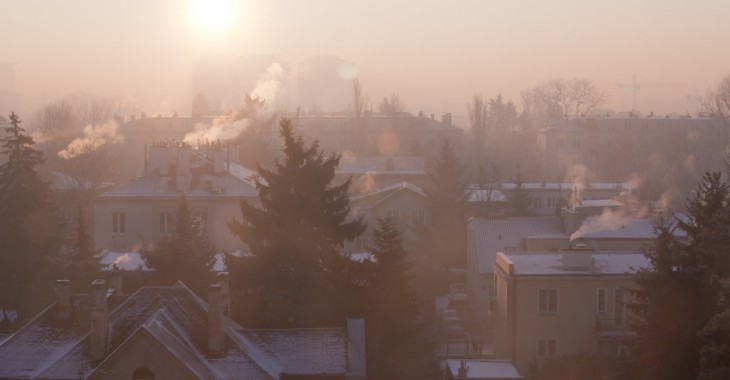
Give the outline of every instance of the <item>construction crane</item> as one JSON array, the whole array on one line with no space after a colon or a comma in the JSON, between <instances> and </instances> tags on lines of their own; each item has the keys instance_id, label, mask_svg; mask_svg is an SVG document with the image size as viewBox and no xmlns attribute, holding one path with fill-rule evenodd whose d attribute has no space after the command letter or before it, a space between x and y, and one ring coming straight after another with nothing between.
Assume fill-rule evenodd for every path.
<instances>
[{"instance_id":1,"label":"construction crane","mask_svg":"<svg viewBox=\"0 0 730 380\"><path fill-rule=\"evenodd\" d=\"M649 87L672 86L685 86L681 83L665 82L643 83L637 83L637 76L633 74L633 83L616 83L615 85L620 89L631 88L633 93L633 108L632 110L635 114L637 111L637 96L638 90L642 87Z\"/></svg>"}]
</instances>

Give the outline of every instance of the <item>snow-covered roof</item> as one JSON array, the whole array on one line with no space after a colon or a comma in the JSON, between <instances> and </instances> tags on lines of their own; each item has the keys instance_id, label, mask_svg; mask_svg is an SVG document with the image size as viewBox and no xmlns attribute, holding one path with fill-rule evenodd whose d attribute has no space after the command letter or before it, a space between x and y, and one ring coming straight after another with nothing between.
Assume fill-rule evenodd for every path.
<instances>
[{"instance_id":1,"label":"snow-covered roof","mask_svg":"<svg viewBox=\"0 0 730 380\"><path fill-rule=\"evenodd\" d=\"M238 178L231 173L219 176L203 175L196 185L192 185L184 192L189 199L201 198L214 199L249 197L256 197L258 192L251 182ZM173 178L154 174L149 174L145 176L137 178L124 185L99 195L96 199L100 200L114 198L179 198L182 192L175 189ZM214 193L209 189L205 186L215 180L220 181L220 185L223 191L219 193Z\"/></svg>"},{"instance_id":2,"label":"snow-covered roof","mask_svg":"<svg viewBox=\"0 0 730 380\"><path fill-rule=\"evenodd\" d=\"M580 239L584 241L604 239L652 239L656 238L656 234L654 230L654 220L646 218L616 217L614 218L606 217L607 213L602 215L590 217L586 219L578 230L571 235L571 241ZM686 232L680 229L675 229L673 235L679 237L687 237ZM676 214L678 219L686 220L685 214Z\"/></svg>"},{"instance_id":3,"label":"snow-covered roof","mask_svg":"<svg viewBox=\"0 0 730 380\"><path fill-rule=\"evenodd\" d=\"M137 252L119 252L103 251L99 256L99 262L102 271L108 271L115 268L119 270L128 271L140 270L141 271L149 271L153 270L146 266L141 254Z\"/></svg>"},{"instance_id":4,"label":"snow-covered roof","mask_svg":"<svg viewBox=\"0 0 730 380\"><path fill-rule=\"evenodd\" d=\"M412 157L403 156L389 157L344 157L340 159L340 163L336 170L336 174L364 174L368 173L377 175L388 174L416 174L425 175L425 158L420 156Z\"/></svg>"},{"instance_id":5,"label":"snow-covered roof","mask_svg":"<svg viewBox=\"0 0 730 380\"><path fill-rule=\"evenodd\" d=\"M358 208L370 208L389 198L395 194L402 191L410 191L422 197L427 196L421 188L406 181L402 182L398 183L381 188L369 193L364 194L351 197L351 206L353 209Z\"/></svg>"},{"instance_id":6,"label":"snow-covered roof","mask_svg":"<svg viewBox=\"0 0 730 380\"><path fill-rule=\"evenodd\" d=\"M108 316L107 358L97 365L89 356L90 300L89 295L73 295L71 299L71 322L62 325L54 321L53 304L11 337L0 343L0 378L74 379L82 371L87 377L106 370L113 357L131 347L135 337L143 335L159 342L167 353L177 358L176 362L202 378L231 379L279 379L281 374L304 375L345 375L349 368L364 366L364 357L355 357L363 363L353 362L349 336L357 337L359 333L348 325L341 328L252 330L243 329L227 318L224 322L226 350L224 355L217 357L207 355L208 304L180 283L171 286L143 287L130 296L111 296L108 300L111 311Z\"/></svg>"},{"instance_id":7,"label":"snow-covered roof","mask_svg":"<svg viewBox=\"0 0 730 380\"><path fill-rule=\"evenodd\" d=\"M513 265L514 275L596 275L607 275L632 274L637 270L648 266L649 262L642 252L610 251L603 251L592 254L593 266L584 268L567 268L563 266L561 253L549 252L501 252Z\"/></svg>"},{"instance_id":8,"label":"snow-covered roof","mask_svg":"<svg viewBox=\"0 0 730 380\"><path fill-rule=\"evenodd\" d=\"M453 378L494 380L513 379L522 379L512 362L505 360L490 360L468 359L464 360L460 359L445 359L445 363ZM458 377L458 371L462 364L462 360L467 368L466 377Z\"/></svg>"},{"instance_id":9,"label":"snow-covered roof","mask_svg":"<svg viewBox=\"0 0 730 380\"><path fill-rule=\"evenodd\" d=\"M498 251L520 251L526 249L524 239L534 236L550 236L557 239L568 238L561 217L523 217L496 219L480 218L474 218L469 221L467 228L469 251L469 255L476 255L479 273L493 273L493 265Z\"/></svg>"}]
</instances>

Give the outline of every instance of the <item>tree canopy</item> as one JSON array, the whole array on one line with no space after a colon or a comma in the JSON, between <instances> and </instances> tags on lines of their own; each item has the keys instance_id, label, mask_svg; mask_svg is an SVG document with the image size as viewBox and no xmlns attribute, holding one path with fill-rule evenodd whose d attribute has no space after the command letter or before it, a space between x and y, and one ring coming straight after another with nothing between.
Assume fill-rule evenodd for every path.
<instances>
[{"instance_id":1,"label":"tree canopy","mask_svg":"<svg viewBox=\"0 0 730 380\"><path fill-rule=\"evenodd\" d=\"M148 266L156 270L156 275L161 283L168 284L180 280L199 294L203 294L211 279L211 270L214 260L215 249L209 240L199 218L192 213L185 194L182 194L178 205L177 211L174 215L174 228L171 233L152 250L144 252L143 258ZM166 214L161 214L160 218L167 219Z\"/></svg>"},{"instance_id":2,"label":"tree canopy","mask_svg":"<svg viewBox=\"0 0 730 380\"><path fill-rule=\"evenodd\" d=\"M21 310L28 306L28 291L39 274L45 257L57 253L60 244L59 231L59 221L54 212L54 200L48 184L39 176L38 169L44 162L43 154L33 147L33 140L20 125L21 121L15 113L10 114L10 126L5 128L5 136L0 139L3 148L2 153L8 160L0 166L0 243L0 310Z\"/></svg>"},{"instance_id":3,"label":"tree canopy","mask_svg":"<svg viewBox=\"0 0 730 380\"><path fill-rule=\"evenodd\" d=\"M254 255L248 265L252 267L249 292L254 294L258 305L255 311L254 324L280 327L324 325L341 322L354 302L349 291L352 287L348 272L351 261L339 253L343 243L354 239L364 231L365 223L360 219L349 219L349 200L348 191L351 181L333 185L334 173L341 157L335 154L325 155L316 141L310 145L294 133L294 127L288 119L280 121L280 134L284 142L284 159L275 161L273 171L257 166L258 176L256 180L260 204L241 203L242 221L230 221L230 230L249 246Z\"/></svg>"}]
</instances>

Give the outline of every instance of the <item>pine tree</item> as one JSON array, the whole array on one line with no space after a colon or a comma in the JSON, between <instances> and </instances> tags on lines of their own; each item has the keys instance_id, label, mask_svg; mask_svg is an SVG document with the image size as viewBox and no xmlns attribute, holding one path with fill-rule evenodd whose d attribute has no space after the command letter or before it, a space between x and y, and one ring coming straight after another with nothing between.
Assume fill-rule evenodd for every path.
<instances>
[{"instance_id":1,"label":"pine tree","mask_svg":"<svg viewBox=\"0 0 730 380\"><path fill-rule=\"evenodd\" d=\"M468 185L463 180L464 167L457 153L454 143L446 138L441 144L438 155L434 157L427 171L428 182L425 189L427 206L430 215L431 225L426 235L427 244L437 264L441 268L465 267L466 263L466 201Z\"/></svg>"},{"instance_id":2,"label":"pine tree","mask_svg":"<svg viewBox=\"0 0 730 380\"><path fill-rule=\"evenodd\" d=\"M156 270L156 274L161 282L168 284L180 280L199 294L203 294L211 279L211 269L214 259L215 249L208 239L207 235L198 218L193 215L188 204L187 198L184 193L180 198L177 211L174 218L174 231L152 250L148 252L143 252L143 257L147 265Z\"/></svg>"},{"instance_id":3,"label":"pine tree","mask_svg":"<svg viewBox=\"0 0 730 380\"><path fill-rule=\"evenodd\" d=\"M42 180L38 173L38 167L44 163L44 158L41 152L33 148L33 141L20 126L20 121L16 113L10 113L10 126L5 128L5 136L0 139L3 148L2 153L7 156L7 161L0 166L0 310L28 310L32 301L27 298L28 292L41 271L45 257L57 253L59 246L59 232L58 219L54 214L53 198L48 184Z\"/></svg>"},{"instance_id":4,"label":"pine tree","mask_svg":"<svg viewBox=\"0 0 730 380\"><path fill-rule=\"evenodd\" d=\"M233 221L229 224L230 230L249 246L254 255L249 263L257 277L249 284L258 304L253 323L263 326L318 326L340 324L356 302L351 295L352 284L348 277L351 261L339 254L343 243L354 239L364 231L365 225L361 219L348 220L349 204L348 190L351 180L338 185L331 185L340 156L333 154L326 156L317 142L307 146L301 137L296 135L290 121L284 118L280 124L280 134L284 142L284 159L275 161L274 170L267 170L258 165L259 177L256 182L261 206L247 203L241 203L243 222ZM232 285L241 274L232 273Z\"/></svg>"},{"instance_id":5,"label":"pine tree","mask_svg":"<svg viewBox=\"0 0 730 380\"><path fill-rule=\"evenodd\" d=\"M418 319L420 305L410 283L408 252L404 249L400 232L392 219L378 219L378 227L375 232L373 253L374 259L372 276L369 285L368 310L366 315L368 352L368 373L372 378L385 379L424 379L437 372L437 366L432 354L432 350L426 339L424 323Z\"/></svg>"},{"instance_id":6,"label":"pine tree","mask_svg":"<svg viewBox=\"0 0 730 380\"><path fill-rule=\"evenodd\" d=\"M718 335L713 335L713 317L722 318L723 311L717 301L721 299L720 280L727 277L730 273L726 249L730 242L730 187L721 181L719 173L707 173L687 205L688 220L677 220L677 226L687 233L689 243L681 244L673 235L674 227L672 223L658 226L655 247L646 253L650 266L637 272L636 281L638 287L633 293L637 302L630 306L636 316L633 324L638 334L635 350L637 378L650 379L696 379L700 371L700 354L704 343L707 355L703 360L708 367L706 372L711 373L714 369L713 351Z\"/></svg>"},{"instance_id":7,"label":"pine tree","mask_svg":"<svg viewBox=\"0 0 730 380\"><path fill-rule=\"evenodd\" d=\"M529 194L524 187L521 174L519 172L516 178L515 187L510 200L511 215L517 217L522 217L529 216L532 207L531 203L531 199Z\"/></svg>"}]
</instances>

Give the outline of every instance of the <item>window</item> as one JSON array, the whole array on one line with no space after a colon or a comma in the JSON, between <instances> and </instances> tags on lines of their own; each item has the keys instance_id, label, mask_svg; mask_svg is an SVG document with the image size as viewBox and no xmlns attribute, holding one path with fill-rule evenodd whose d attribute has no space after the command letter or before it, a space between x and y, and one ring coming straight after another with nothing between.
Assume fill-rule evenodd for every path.
<instances>
[{"instance_id":1,"label":"window","mask_svg":"<svg viewBox=\"0 0 730 380\"><path fill-rule=\"evenodd\" d=\"M597 290L597 312L600 313L604 313L606 312L607 304L607 290L604 288L600 288L598 289Z\"/></svg>"},{"instance_id":2,"label":"window","mask_svg":"<svg viewBox=\"0 0 730 380\"><path fill-rule=\"evenodd\" d=\"M387 211L386 214L386 218L387 218L391 219L394 223L398 223L399 221L399 212L397 211Z\"/></svg>"},{"instance_id":3,"label":"window","mask_svg":"<svg viewBox=\"0 0 730 380\"><path fill-rule=\"evenodd\" d=\"M172 213L159 213L159 230L161 235L172 235L174 228L174 222Z\"/></svg>"},{"instance_id":4,"label":"window","mask_svg":"<svg viewBox=\"0 0 730 380\"><path fill-rule=\"evenodd\" d=\"M555 339L542 339L538 341L537 354L538 357L551 357L557 355L557 343Z\"/></svg>"},{"instance_id":5,"label":"window","mask_svg":"<svg viewBox=\"0 0 730 380\"><path fill-rule=\"evenodd\" d=\"M412 223L417 224L423 224L425 220L423 210L413 210L411 215Z\"/></svg>"},{"instance_id":6,"label":"window","mask_svg":"<svg viewBox=\"0 0 730 380\"><path fill-rule=\"evenodd\" d=\"M625 294L624 290L619 288L614 290L614 323L616 327L620 327L624 326L625 320L625 299L624 301Z\"/></svg>"},{"instance_id":7,"label":"window","mask_svg":"<svg viewBox=\"0 0 730 380\"><path fill-rule=\"evenodd\" d=\"M112 234L122 234L126 232L125 213L119 212L114 212L112 215Z\"/></svg>"},{"instance_id":8,"label":"window","mask_svg":"<svg viewBox=\"0 0 730 380\"><path fill-rule=\"evenodd\" d=\"M539 289L539 313L557 313L558 309L558 289Z\"/></svg>"}]
</instances>

